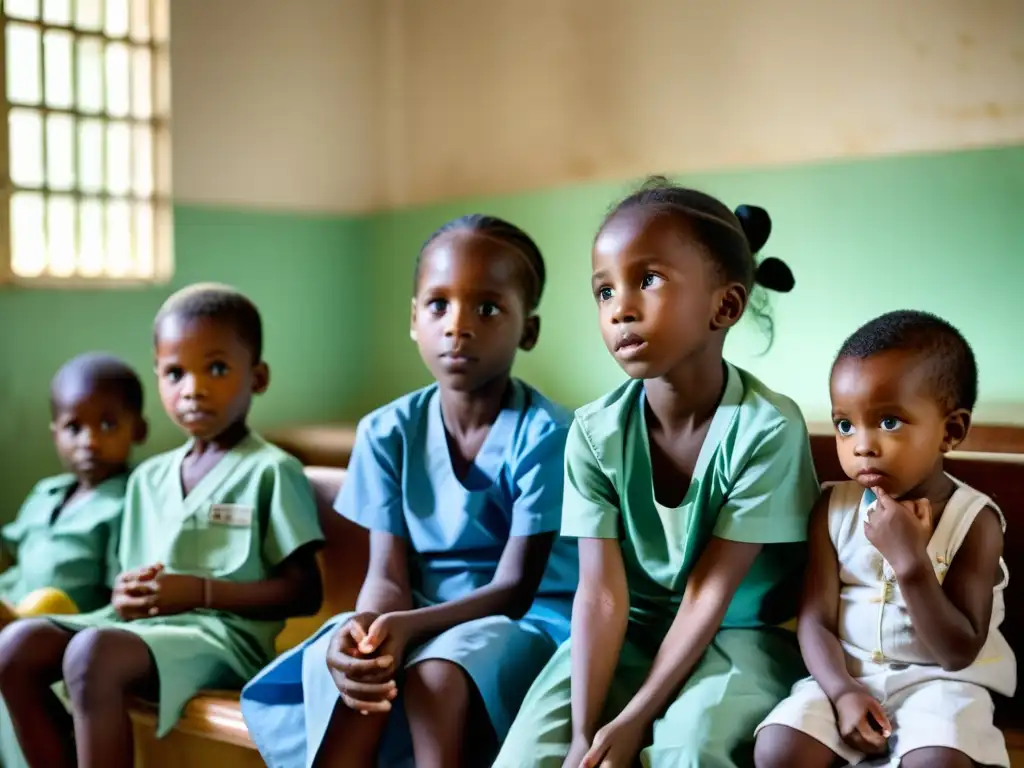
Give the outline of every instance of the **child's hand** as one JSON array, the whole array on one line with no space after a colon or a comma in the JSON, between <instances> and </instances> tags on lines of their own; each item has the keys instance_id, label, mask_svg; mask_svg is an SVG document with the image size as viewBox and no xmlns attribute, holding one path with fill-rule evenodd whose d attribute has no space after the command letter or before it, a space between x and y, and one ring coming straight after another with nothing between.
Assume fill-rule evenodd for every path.
<instances>
[{"instance_id":1,"label":"child's hand","mask_svg":"<svg viewBox=\"0 0 1024 768\"><path fill-rule=\"evenodd\" d=\"M647 724L639 719L620 714L596 733L591 746L580 764L580 768L629 768L634 765L640 752L647 729Z\"/></svg>"},{"instance_id":2,"label":"child's hand","mask_svg":"<svg viewBox=\"0 0 1024 768\"><path fill-rule=\"evenodd\" d=\"M409 613L400 611L379 615L362 637L356 637L359 652L366 656L374 655L392 658L392 665L389 671L392 677L397 676L411 634L408 619Z\"/></svg>"},{"instance_id":3,"label":"child's hand","mask_svg":"<svg viewBox=\"0 0 1024 768\"><path fill-rule=\"evenodd\" d=\"M860 689L843 693L834 702L840 735L849 746L869 756L884 754L887 749L887 740L892 731L892 726L879 702L864 690Z\"/></svg>"},{"instance_id":4,"label":"child's hand","mask_svg":"<svg viewBox=\"0 0 1024 768\"><path fill-rule=\"evenodd\" d=\"M126 571L117 576L112 593L111 602L120 618L128 621L147 617L152 606L148 599L150 592L149 583L164 569L160 563L139 569Z\"/></svg>"},{"instance_id":5,"label":"child's hand","mask_svg":"<svg viewBox=\"0 0 1024 768\"><path fill-rule=\"evenodd\" d=\"M181 574L172 574L161 571L153 578L141 585L149 590L148 604L149 602L148 616L181 614L204 607L206 595L205 578Z\"/></svg>"},{"instance_id":6,"label":"child's hand","mask_svg":"<svg viewBox=\"0 0 1024 768\"><path fill-rule=\"evenodd\" d=\"M928 499L897 501L880 488L875 488L877 501L864 525L866 538L875 546L898 575L920 562L921 558L927 558L927 545L933 533L933 515L931 505Z\"/></svg>"},{"instance_id":7,"label":"child's hand","mask_svg":"<svg viewBox=\"0 0 1024 768\"><path fill-rule=\"evenodd\" d=\"M363 654L358 647L359 642L366 638L366 631L378 616L372 613L362 613L352 617L335 633L327 654L327 664L344 704L350 708L363 714L390 712L391 702L397 694L397 688L390 672L394 660L390 657L374 654Z\"/></svg>"},{"instance_id":8,"label":"child's hand","mask_svg":"<svg viewBox=\"0 0 1024 768\"><path fill-rule=\"evenodd\" d=\"M562 768L580 768L583 760L589 751L591 743L583 734L577 734L572 737L569 751L562 765Z\"/></svg>"}]
</instances>

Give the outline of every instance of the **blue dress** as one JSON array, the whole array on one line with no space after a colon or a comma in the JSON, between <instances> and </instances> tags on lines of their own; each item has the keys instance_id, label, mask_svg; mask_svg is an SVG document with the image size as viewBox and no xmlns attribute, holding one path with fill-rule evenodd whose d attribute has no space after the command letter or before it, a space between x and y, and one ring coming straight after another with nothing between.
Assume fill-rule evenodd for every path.
<instances>
[{"instance_id":1,"label":"blue dress","mask_svg":"<svg viewBox=\"0 0 1024 768\"><path fill-rule=\"evenodd\" d=\"M408 541L414 605L423 607L457 599L491 582L508 538L556 532L560 529L564 448L571 415L523 383L514 380L512 397L497 417L466 478L460 481L452 469L437 384L407 395L365 417L360 423L345 483L336 502L337 512L369 530L391 533ZM575 543L557 538L533 605L521 620L492 616L458 625L409 650L405 668L431 658L456 662L476 684L500 743L507 732L531 683L568 633L572 598L579 577ZM345 613L330 620L304 644L278 658L247 685L242 693L241 710L254 742L270 768L311 766L340 695L326 667L326 655L332 636L351 614ZM379 756L380 766L412 765L411 741L400 697L386 728Z\"/></svg>"}]
</instances>

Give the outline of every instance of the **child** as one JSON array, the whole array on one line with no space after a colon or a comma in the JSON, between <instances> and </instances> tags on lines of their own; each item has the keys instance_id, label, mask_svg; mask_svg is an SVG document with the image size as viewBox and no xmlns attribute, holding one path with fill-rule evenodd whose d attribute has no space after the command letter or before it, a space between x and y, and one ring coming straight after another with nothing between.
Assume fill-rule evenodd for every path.
<instances>
[{"instance_id":1,"label":"child","mask_svg":"<svg viewBox=\"0 0 1024 768\"><path fill-rule=\"evenodd\" d=\"M992 690L1012 697L1016 680L1015 656L998 629L1004 614L1003 589L1008 578L1001 558L1005 520L989 498L944 473L943 456L966 438L978 389L974 354L960 333L943 320L922 312L901 311L883 315L858 330L844 344L831 370L831 399L839 459L850 481L833 487L818 503L810 524L811 554L798 630L801 649L810 673L759 727L756 753L758 766L829 766L840 757L844 762L910 768L986 765L1010 766L1003 736L993 724Z\"/></svg>"},{"instance_id":2,"label":"child","mask_svg":"<svg viewBox=\"0 0 1024 768\"><path fill-rule=\"evenodd\" d=\"M67 473L39 482L31 492L14 521L0 531L6 569L0 576L0 627L25 616L92 611L108 603L117 568L117 548L132 446L145 441L146 425L143 415L143 390L137 374L121 360L106 354L86 353L67 362L52 379L50 390L51 431L59 458ZM0 702L0 765L8 768L26 765L6 709Z\"/></svg>"},{"instance_id":3,"label":"child","mask_svg":"<svg viewBox=\"0 0 1024 768\"><path fill-rule=\"evenodd\" d=\"M287 616L317 611L321 592L314 551L321 538L313 495L298 462L249 431L246 421L253 395L266 391L270 373L262 358L262 325L256 306L234 289L202 284L180 291L166 302L155 320L155 360L161 400L170 418L192 438L184 447L143 462L128 482L119 553L120 572L111 605L88 615L16 622L0 634L0 686L25 755L31 765L64 766L81 766L132 766L133 746L127 707L130 693L158 699L158 737L169 733L186 702L202 687L238 687L272 657L274 639ZM63 676L73 708L74 741L68 716L49 687Z\"/></svg>"},{"instance_id":4,"label":"child","mask_svg":"<svg viewBox=\"0 0 1024 768\"><path fill-rule=\"evenodd\" d=\"M570 415L510 375L517 349L532 350L539 335L538 305L544 282L544 264L536 244L520 229L493 216L469 215L445 224L423 245L416 268L410 333L436 383L395 401L363 419L336 510L370 531L370 563L354 614L337 616L306 644L278 661L243 690L242 713L265 760L271 767L389 765L405 762L424 768L490 763L531 681L567 634L570 605L577 578L575 546L557 540L562 496L562 459Z\"/></svg>"},{"instance_id":5,"label":"child","mask_svg":"<svg viewBox=\"0 0 1024 768\"><path fill-rule=\"evenodd\" d=\"M39 482L31 492L14 521L2 528L2 554L9 565L0 578L0 627L21 616L39 613L70 613L95 610L108 602L116 571L116 555L131 447L144 441L147 427L143 416L143 390L136 373L124 362L106 354L88 353L68 361L54 376L50 390L51 430L58 455L67 473Z\"/></svg>"},{"instance_id":6,"label":"child","mask_svg":"<svg viewBox=\"0 0 1024 768\"><path fill-rule=\"evenodd\" d=\"M612 209L594 242L592 287L605 344L632 381L578 411L566 445L566 484L562 534L579 538L580 584L573 606L571 643L563 644L532 686L495 766L631 766L638 759L646 766L727 766L751 761L753 728L784 695L803 669L791 634L773 627L796 612L788 598L799 571L807 518L818 492L804 420L795 404L722 359L724 337L748 307L755 284L784 291L794 286L789 268L774 258L756 265L754 255L767 240L771 223L764 210L744 207L734 214L715 198L656 179Z\"/></svg>"}]
</instances>

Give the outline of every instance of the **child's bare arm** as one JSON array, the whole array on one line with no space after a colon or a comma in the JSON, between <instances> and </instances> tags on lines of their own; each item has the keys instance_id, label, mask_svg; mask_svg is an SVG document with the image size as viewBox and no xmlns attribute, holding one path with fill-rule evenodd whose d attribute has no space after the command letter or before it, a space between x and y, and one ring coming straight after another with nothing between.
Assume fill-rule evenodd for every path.
<instances>
[{"instance_id":1,"label":"child's bare arm","mask_svg":"<svg viewBox=\"0 0 1024 768\"><path fill-rule=\"evenodd\" d=\"M843 651L838 636L838 621L840 590L838 557L830 537L828 527L828 512L831 493L827 490L819 499L811 514L808 533L809 559L805 575L798 625L798 636L801 652L808 670L833 703L842 693L862 688L848 672Z\"/></svg>"},{"instance_id":2,"label":"child's bare arm","mask_svg":"<svg viewBox=\"0 0 1024 768\"><path fill-rule=\"evenodd\" d=\"M975 661L988 636L993 600L993 587L1001 577L999 562L1003 548L1003 533L997 513L988 507L980 512L969 530L941 585L927 556L915 558L900 568L896 575L916 633L944 669L951 671L963 669Z\"/></svg>"},{"instance_id":3,"label":"child's bare arm","mask_svg":"<svg viewBox=\"0 0 1024 768\"><path fill-rule=\"evenodd\" d=\"M494 575L490 582L458 599L427 607L411 610L400 617L408 639L432 635L474 619L498 615L520 618L526 613L532 603L546 568L556 533L549 533L510 537L505 545Z\"/></svg>"},{"instance_id":4,"label":"child's bare arm","mask_svg":"<svg viewBox=\"0 0 1024 768\"><path fill-rule=\"evenodd\" d=\"M736 541L712 537L702 553L688 579L680 606L669 630L660 646L646 679L619 717L634 718L649 723L662 711L689 675L716 634L735 593L762 548L762 544Z\"/></svg>"},{"instance_id":5,"label":"child's bare arm","mask_svg":"<svg viewBox=\"0 0 1024 768\"><path fill-rule=\"evenodd\" d=\"M322 586L315 556L318 543L311 542L295 551L275 568L268 579L250 582L237 582L204 578L192 575L169 573L159 564L119 576L112 600L123 618L133 619L161 615L173 615L204 608L231 613L258 620L279 620L301 615L312 615L318 610L322 599Z\"/></svg>"},{"instance_id":6,"label":"child's bare arm","mask_svg":"<svg viewBox=\"0 0 1024 768\"><path fill-rule=\"evenodd\" d=\"M624 563L619 542L614 539L580 539L578 543L579 553L579 587L574 598L571 625L572 646L571 659L571 715L574 740L581 739L589 745L595 734L617 663L627 627L629 600Z\"/></svg>"},{"instance_id":7,"label":"child's bare arm","mask_svg":"<svg viewBox=\"0 0 1024 768\"><path fill-rule=\"evenodd\" d=\"M370 554L367 572L357 600L356 612L378 614L411 609L413 604L408 569L407 542L401 538L386 532L370 531Z\"/></svg>"}]
</instances>

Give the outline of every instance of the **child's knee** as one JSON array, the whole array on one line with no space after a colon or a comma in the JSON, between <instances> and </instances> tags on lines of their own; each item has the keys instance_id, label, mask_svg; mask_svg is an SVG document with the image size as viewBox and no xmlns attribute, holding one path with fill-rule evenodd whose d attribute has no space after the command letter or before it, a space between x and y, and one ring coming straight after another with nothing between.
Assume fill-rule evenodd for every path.
<instances>
[{"instance_id":1,"label":"child's knee","mask_svg":"<svg viewBox=\"0 0 1024 768\"><path fill-rule=\"evenodd\" d=\"M79 707L88 706L89 701L102 700L106 696L122 697L137 683L144 672L139 670L138 654L140 650L137 645L141 644L148 658L148 650L143 642L133 635L117 630L90 628L79 632L69 643L63 662L63 677L71 697Z\"/></svg>"},{"instance_id":2,"label":"child's knee","mask_svg":"<svg viewBox=\"0 0 1024 768\"><path fill-rule=\"evenodd\" d=\"M785 725L768 725L759 732L756 738L754 752L754 761L756 768L788 768L792 766L801 766L826 768L834 762L836 756L826 747L804 733Z\"/></svg>"},{"instance_id":3,"label":"child's knee","mask_svg":"<svg viewBox=\"0 0 1024 768\"><path fill-rule=\"evenodd\" d=\"M43 669L52 668L59 671L62 649L47 636L62 632L47 620L21 620L8 625L0 634L0 690L10 685L38 674Z\"/></svg>"},{"instance_id":4,"label":"child's knee","mask_svg":"<svg viewBox=\"0 0 1024 768\"><path fill-rule=\"evenodd\" d=\"M464 707L468 704L470 691L467 675L457 664L439 659L431 659L415 664L406 671L406 691L407 699L425 695L434 700L443 700L448 708L457 707Z\"/></svg>"},{"instance_id":5,"label":"child's knee","mask_svg":"<svg viewBox=\"0 0 1024 768\"><path fill-rule=\"evenodd\" d=\"M949 748L921 748L909 752L903 756L900 762L900 768L971 768L975 764L965 753Z\"/></svg>"}]
</instances>

